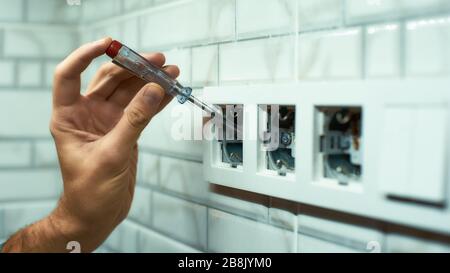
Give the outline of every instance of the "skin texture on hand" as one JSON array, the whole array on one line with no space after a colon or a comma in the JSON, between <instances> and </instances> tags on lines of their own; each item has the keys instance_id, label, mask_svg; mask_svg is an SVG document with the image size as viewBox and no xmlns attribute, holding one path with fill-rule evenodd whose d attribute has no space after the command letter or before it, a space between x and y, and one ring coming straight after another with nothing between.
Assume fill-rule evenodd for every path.
<instances>
[{"instance_id":1,"label":"skin texture on hand","mask_svg":"<svg viewBox=\"0 0 450 273\"><path fill-rule=\"evenodd\" d=\"M50 130L55 141L64 183L64 191L56 209L46 218L18 232L8 240L3 250L14 252L67 252L66 245L69 241L79 241L82 252L89 252L96 249L128 214L134 194L138 156L137 141L142 131L154 116L166 106L172 99L159 85L153 83L147 84L123 69L111 63L104 64L91 81L84 96L80 94L81 82L80 74L85 70L94 58L103 55L111 42L110 37L99 41L87 44L76 50L57 67L54 78L53 97L53 109ZM143 55L153 64L164 69L169 76L176 78L179 74L179 69L175 66L164 66L165 59L163 54Z\"/></svg>"}]
</instances>

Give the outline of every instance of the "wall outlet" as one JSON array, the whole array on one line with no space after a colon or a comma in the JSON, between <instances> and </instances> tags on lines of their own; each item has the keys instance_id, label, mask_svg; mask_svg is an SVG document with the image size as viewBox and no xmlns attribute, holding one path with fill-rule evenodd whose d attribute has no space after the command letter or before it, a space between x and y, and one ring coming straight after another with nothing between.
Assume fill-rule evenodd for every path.
<instances>
[{"instance_id":1,"label":"wall outlet","mask_svg":"<svg viewBox=\"0 0 450 273\"><path fill-rule=\"evenodd\" d=\"M221 142L204 140L204 179L213 183L297 202L438 232L450 233L450 209L447 205L450 200L450 176L448 165L450 150L446 136L450 135L449 116L450 95L448 91L450 79L405 79L401 80L322 82L307 82L298 84L274 85L210 87L204 90L204 101L218 105L243 105L243 139L236 151L242 152L242 161L231 162L213 154L219 154ZM285 143L270 151L266 148L273 139L281 143L282 134L289 135ZM279 122L279 132L274 134L272 122Z\"/></svg>"},{"instance_id":2,"label":"wall outlet","mask_svg":"<svg viewBox=\"0 0 450 273\"><path fill-rule=\"evenodd\" d=\"M259 132L261 149L259 159L260 165L260 169L281 176L291 175L295 173L295 116L296 118L295 106L289 105L261 105L259 108Z\"/></svg>"}]
</instances>

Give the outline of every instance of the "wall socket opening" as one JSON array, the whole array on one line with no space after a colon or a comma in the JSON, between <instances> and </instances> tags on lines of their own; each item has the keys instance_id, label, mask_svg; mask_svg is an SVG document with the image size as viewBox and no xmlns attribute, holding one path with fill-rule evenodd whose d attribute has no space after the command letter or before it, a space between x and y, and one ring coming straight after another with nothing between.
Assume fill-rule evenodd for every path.
<instances>
[{"instance_id":1,"label":"wall socket opening","mask_svg":"<svg viewBox=\"0 0 450 273\"><path fill-rule=\"evenodd\" d=\"M218 123L221 128L217 133L219 146L218 152L219 156L219 163L223 164L232 168L237 168L243 165L243 138L242 134L243 130L242 126L243 124L243 105L242 104L238 105L218 105L216 106L222 109L222 122Z\"/></svg>"},{"instance_id":2,"label":"wall socket opening","mask_svg":"<svg viewBox=\"0 0 450 273\"><path fill-rule=\"evenodd\" d=\"M327 180L336 182L340 185L347 186L351 184L356 184L361 182L362 174L362 152L363 148L362 123L362 107L316 107L317 134L318 152L317 162L318 166L316 169L319 178L324 178Z\"/></svg>"},{"instance_id":3,"label":"wall socket opening","mask_svg":"<svg viewBox=\"0 0 450 273\"><path fill-rule=\"evenodd\" d=\"M287 105L260 105L259 108L260 135L263 154L262 159L262 169L272 171L281 176L285 176L289 173L295 173L295 106Z\"/></svg>"}]
</instances>

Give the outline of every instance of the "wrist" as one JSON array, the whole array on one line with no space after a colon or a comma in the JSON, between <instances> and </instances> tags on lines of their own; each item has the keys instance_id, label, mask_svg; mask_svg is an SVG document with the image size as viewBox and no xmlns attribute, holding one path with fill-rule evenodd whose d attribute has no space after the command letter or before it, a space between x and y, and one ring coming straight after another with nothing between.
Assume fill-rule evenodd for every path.
<instances>
[{"instance_id":1,"label":"wrist","mask_svg":"<svg viewBox=\"0 0 450 273\"><path fill-rule=\"evenodd\" d=\"M109 234L109 232L105 232L101 226L87 221L79 217L70 210L65 203L64 199L62 198L53 212L45 219L48 223L48 225L56 238L61 238L64 248L66 248L67 244L74 241L79 243L82 252L92 252L104 241Z\"/></svg>"}]
</instances>

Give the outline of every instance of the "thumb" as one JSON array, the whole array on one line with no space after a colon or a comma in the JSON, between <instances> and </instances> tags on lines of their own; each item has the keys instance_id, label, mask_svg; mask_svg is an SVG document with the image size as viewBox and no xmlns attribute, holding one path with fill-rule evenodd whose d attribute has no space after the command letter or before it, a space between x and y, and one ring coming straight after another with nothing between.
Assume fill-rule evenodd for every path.
<instances>
[{"instance_id":1,"label":"thumb","mask_svg":"<svg viewBox=\"0 0 450 273\"><path fill-rule=\"evenodd\" d=\"M162 87L154 83L149 83L142 88L136 95L125 110L122 117L110 133L110 140L115 147L133 148L137 141L141 133L151 120L158 112L159 107L164 97L165 93Z\"/></svg>"}]
</instances>

